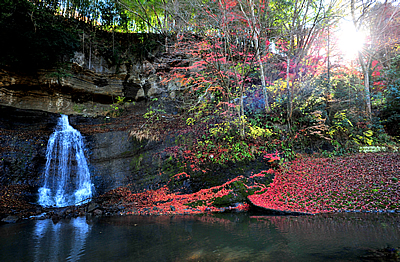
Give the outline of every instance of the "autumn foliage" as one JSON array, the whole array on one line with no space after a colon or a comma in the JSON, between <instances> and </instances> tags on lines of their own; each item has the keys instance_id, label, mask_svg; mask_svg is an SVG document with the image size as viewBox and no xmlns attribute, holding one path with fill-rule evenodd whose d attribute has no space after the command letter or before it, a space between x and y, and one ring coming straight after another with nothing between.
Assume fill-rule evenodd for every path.
<instances>
[{"instance_id":1,"label":"autumn foliage","mask_svg":"<svg viewBox=\"0 0 400 262\"><path fill-rule=\"evenodd\" d=\"M244 178L242 177L237 177L219 186L201 190L191 194L172 193L166 185L156 190L150 190L138 193L132 193L128 187L120 187L105 194L98 199L104 199L103 206L111 205L117 202L122 204L127 210L127 214L153 215L186 214L195 214L207 212L217 212L226 210L247 211L249 207L248 203L237 203L233 206L222 207L218 207L213 204L217 198L221 198L228 195L232 192L231 184ZM178 177L187 177L187 173L182 173L175 175Z\"/></svg>"},{"instance_id":2,"label":"autumn foliage","mask_svg":"<svg viewBox=\"0 0 400 262\"><path fill-rule=\"evenodd\" d=\"M287 168L277 172L274 181L270 186L267 191L261 194L255 194L249 197L253 204L267 209L309 213L319 213L345 211L365 211L400 210L400 158L398 154L362 154L350 157L330 158L312 158L298 159L290 163Z\"/></svg>"},{"instance_id":3,"label":"autumn foliage","mask_svg":"<svg viewBox=\"0 0 400 262\"><path fill-rule=\"evenodd\" d=\"M104 200L103 205L109 205L121 200L126 209L128 214L155 214L159 215L178 214L192 214L208 212L218 212L230 210L238 210L245 211L249 209L251 204L272 211L303 213L311 214L332 212L355 211L367 212L374 211L400 211L400 155L391 153L384 153L380 154L361 154L350 157L326 158L305 158L292 161L285 167L280 169L265 171L245 177L239 176L219 186L213 187L189 194L172 193L166 185L156 190L151 190L139 193L132 193L126 186L111 191L100 197ZM220 199L234 192L232 185L238 181L243 182L244 186L250 193L248 200L231 206L223 207L216 205L216 199ZM276 175L273 182L267 186L261 183L249 183L252 179L261 178L272 174ZM187 173L176 174L177 178L187 178Z\"/></svg>"}]
</instances>

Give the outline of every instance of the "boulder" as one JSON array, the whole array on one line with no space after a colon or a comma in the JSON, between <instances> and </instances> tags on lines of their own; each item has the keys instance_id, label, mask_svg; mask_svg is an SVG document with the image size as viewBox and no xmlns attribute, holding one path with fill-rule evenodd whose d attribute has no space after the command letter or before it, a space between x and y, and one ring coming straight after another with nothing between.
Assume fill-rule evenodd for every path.
<instances>
[{"instance_id":1,"label":"boulder","mask_svg":"<svg viewBox=\"0 0 400 262\"><path fill-rule=\"evenodd\" d=\"M17 223L20 219L20 218L14 215L8 215L8 216L2 219L1 221L5 223Z\"/></svg>"},{"instance_id":2,"label":"boulder","mask_svg":"<svg viewBox=\"0 0 400 262\"><path fill-rule=\"evenodd\" d=\"M95 209L93 212L94 215L97 216L101 216L103 214L102 210L98 209Z\"/></svg>"}]
</instances>

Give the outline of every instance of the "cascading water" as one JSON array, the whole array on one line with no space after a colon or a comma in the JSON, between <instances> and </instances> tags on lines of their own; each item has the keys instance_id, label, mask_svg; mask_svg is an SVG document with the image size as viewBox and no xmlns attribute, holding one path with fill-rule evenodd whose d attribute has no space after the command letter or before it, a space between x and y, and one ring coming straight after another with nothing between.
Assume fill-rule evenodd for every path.
<instances>
[{"instance_id":1,"label":"cascading water","mask_svg":"<svg viewBox=\"0 0 400 262\"><path fill-rule=\"evenodd\" d=\"M54 132L50 137L47 145L46 158L47 158L44 176L44 185L39 190L39 204L45 207L62 207L72 205L78 205L88 202L92 196L92 191L93 185L91 182L89 170L84 153L84 148L82 136L79 131L70 126L67 115L62 115Z\"/></svg>"}]
</instances>

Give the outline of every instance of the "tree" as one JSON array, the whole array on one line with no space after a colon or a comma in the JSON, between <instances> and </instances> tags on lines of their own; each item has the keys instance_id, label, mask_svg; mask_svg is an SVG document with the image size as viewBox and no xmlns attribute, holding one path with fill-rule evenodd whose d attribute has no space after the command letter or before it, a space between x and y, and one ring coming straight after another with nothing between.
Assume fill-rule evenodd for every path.
<instances>
[{"instance_id":1,"label":"tree","mask_svg":"<svg viewBox=\"0 0 400 262\"><path fill-rule=\"evenodd\" d=\"M358 58L364 77L364 87L366 106L366 113L370 119L372 119L371 98L370 76L371 72L371 66L375 56L382 50L385 50L387 46L392 46L399 41L397 36L393 34L393 24L399 24L395 21L400 17L399 9L392 6L391 3L386 2L382 3L373 0L363 1L351 0L351 15L355 26L358 31L364 29L369 31L369 41L365 46L363 50L359 52L359 58Z\"/></svg>"},{"instance_id":2,"label":"tree","mask_svg":"<svg viewBox=\"0 0 400 262\"><path fill-rule=\"evenodd\" d=\"M397 55L392 59L390 67L386 70L387 80L387 88L385 91L385 95L386 97L384 105L381 116L386 127L386 131L391 135L396 136L400 136L400 55Z\"/></svg>"},{"instance_id":3,"label":"tree","mask_svg":"<svg viewBox=\"0 0 400 262\"><path fill-rule=\"evenodd\" d=\"M266 33L268 29L264 27L264 30L262 30L265 21L263 21L266 16L268 2L262 0L256 4L254 0L250 0L246 1L238 1L242 15L245 19L249 27L253 42L256 53L256 57L258 64L260 68L260 76L262 85L262 89L264 97L265 110L267 114L270 110L269 101L267 92L266 87L266 80L264 66L264 62L265 62L262 58L262 53L267 51L269 48L269 41L266 42L263 49L261 49L262 43L259 41L262 39L266 39Z\"/></svg>"},{"instance_id":4,"label":"tree","mask_svg":"<svg viewBox=\"0 0 400 262\"><path fill-rule=\"evenodd\" d=\"M11 68L18 71L33 72L39 68L48 68L54 66L58 63L62 62L63 57L71 57L78 46L79 42L74 34L75 32L71 27L64 26L69 22L59 16L54 16L55 9L48 3L34 3L24 0L17 0L13 1L5 1L0 3L0 47L1 51L0 56L0 66Z\"/></svg>"},{"instance_id":5,"label":"tree","mask_svg":"<svg viewBox=\"0 0 400 262\"><path fill-rule=\"evenodd\" d=\"M285 62L286 72L287 102L287 117L289 128L291 124L293 111L294 83L298 75L300 69L299 65L306 57L315 40L319 34L328 25L328 19L335 14L336 1L330 1L327 8L325 1L298 0L294 0L287 12L281 13L284 17L280 20L284 21L281 31L283 35L281 36L287 41L286 52L286 64Z\"/></svg>"},{"instance_id":6,"label":"tree","mask_svg":"<svg viewBox=\"0 0 400 262\"><path fill-rule=\"evenodd\" d=\"M268 48L269 43L266 37L266 33L261 31L260 19L262 18L265 7L262 7L263 1L258 2L250 1L225 1L219 0L205 5L200 1L191 1L187 7L179 6L179 13L172 16L179 17L188 13L193 9L197 9L196 20L188 20L190 32L180 34L174 51L189 54L195 62L188 67L175 67L175 75L182 78L186 84L190 84L196 90L204 92L200 97L204 98L207 93L214 92L213 97L220 96L226 110L233 114L237 114L240 122L240 136L245 137L245 124L244 99L246 95L246 89L250 84L249 75L257 71L256 66L257 64L261 76L265 94L266 108L268 108L268 97L265 90L265 79L263 65L268 54L264 51Z\"/></svg>"}]
</instances>

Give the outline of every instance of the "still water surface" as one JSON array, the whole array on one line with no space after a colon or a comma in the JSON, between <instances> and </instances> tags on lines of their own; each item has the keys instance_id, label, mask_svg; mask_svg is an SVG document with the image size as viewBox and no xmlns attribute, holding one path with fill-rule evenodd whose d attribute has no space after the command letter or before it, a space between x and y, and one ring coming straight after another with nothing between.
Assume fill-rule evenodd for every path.
<instances>
[{"instance_id":1,"label":"still water surface","mask_svg":"<svg viewBox=\"0 0 400 262\"><path fill-rule=\"evenodd\" d=\"M246 214L223 214L196 216L178 216L140 217L134 216L88 219L81 217L69 220L62 220L55 224L50 220L29 221L18 224L0 226L0 261L169 261L370 261L364 257L371 254L371 249L380 249L388 247L400 247L400 214L346 214L306 216L253 216Z\"/></svg>"}]
</instances>

